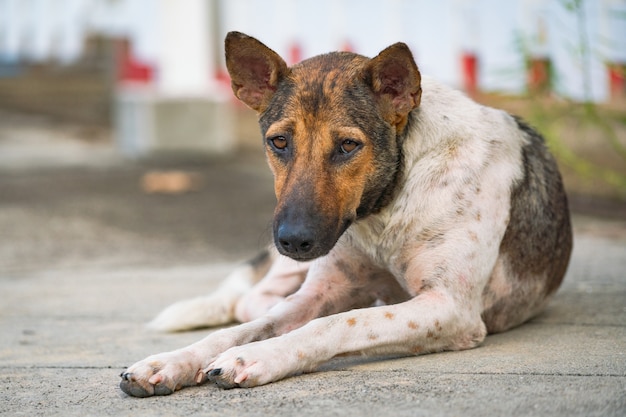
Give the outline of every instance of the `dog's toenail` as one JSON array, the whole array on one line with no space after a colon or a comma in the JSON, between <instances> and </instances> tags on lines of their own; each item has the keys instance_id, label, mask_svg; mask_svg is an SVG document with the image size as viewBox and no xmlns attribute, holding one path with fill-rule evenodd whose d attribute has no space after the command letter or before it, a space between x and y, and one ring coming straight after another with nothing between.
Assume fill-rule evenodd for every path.
<instances>
[{"instance_id":1,"label":"dog's toenail","mask_svg":"<svg viewBox=\"0 0 626 417\"><path fill-rule=\"evenodd\" d=\"M221 368L217 368L210 371L209 371L208 375L211 376L217 376L221 375L222 371L222 369Z\"/></svg>"}]
</instances>

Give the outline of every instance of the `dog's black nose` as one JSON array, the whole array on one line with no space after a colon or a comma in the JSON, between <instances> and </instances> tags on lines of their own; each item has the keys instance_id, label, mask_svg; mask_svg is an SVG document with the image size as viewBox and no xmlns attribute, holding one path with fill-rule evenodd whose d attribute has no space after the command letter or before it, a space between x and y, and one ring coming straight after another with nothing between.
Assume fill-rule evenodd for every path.
<instances>
[{"instance_id":1,"label":"dog's black nose","mask_svg":"<svg viewBox=\"0 0 626 417\"><path fill-rule=\"evenodd\" d=\"M278 230L276 238L278 244L282 250L281 252L290 256L299 257L305 256L314 248L314 236L305 229L296 227L290 227L286 225L281 225Z\"/></svg>"}]
</instances>

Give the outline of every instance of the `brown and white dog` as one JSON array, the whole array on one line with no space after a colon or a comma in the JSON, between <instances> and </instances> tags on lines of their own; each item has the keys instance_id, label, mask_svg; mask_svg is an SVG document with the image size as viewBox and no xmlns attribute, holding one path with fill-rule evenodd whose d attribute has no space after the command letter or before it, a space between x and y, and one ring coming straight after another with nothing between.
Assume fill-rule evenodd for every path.
<instances>
[{"instance_id":1,"label":"brown and white dog","mask_svg":"<svg viewBox=\"0 0 626 417\"><path fill-rule=\"evenodd\" d=\"M121 390L133 396L163 395L209 380L224 388L257 386L310 370L335 356L348 353L412 355L477 347L488 333L505 331L538 314L560 285L569 261L572 239L567 201L559 172L541 137L524 122L500 110L485 107L428 78L422 78L407 46L398 42L371 59L347 51L320 55L290 67L273 51L252 37L231 31L226 38L226 61L235 95L258 113L268 160L275 177L276 206L273 223L274 249L235 271L213 295L175 304L156 317L151 326L164 330L178 330L239 320L245 323L216 331L191 346L146 358L122 372Z\"/></svg>"}]
</instances>

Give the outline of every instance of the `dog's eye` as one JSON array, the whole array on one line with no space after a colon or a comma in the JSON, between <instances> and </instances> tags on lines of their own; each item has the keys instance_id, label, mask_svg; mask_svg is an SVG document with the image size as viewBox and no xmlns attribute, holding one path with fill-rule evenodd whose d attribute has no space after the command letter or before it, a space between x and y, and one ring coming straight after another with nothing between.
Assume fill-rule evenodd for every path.
<instances>
[{"instance_id":1,"label":"dog's eye","mask_svg":"<svg viewBox=\"0 0 626 417\"><path fill-rule=\"evenodd\" d=\"M359 147L359 143L355 141L350 139L345 139L340 146L340 152L344 154L348 154L354 151Z\"/></svg>"},{"instance_id":2,"label":"dog's eye","mask_svg":"<svg viewBox=\"0 0 626 417\"><path fill-rule=\"evenodd\" d=\"M283 136L277 136L269 139L268 140L275 149L279 150L283 150L287 148L288 143L287 139Z\"/></svg>"}]
</instances>

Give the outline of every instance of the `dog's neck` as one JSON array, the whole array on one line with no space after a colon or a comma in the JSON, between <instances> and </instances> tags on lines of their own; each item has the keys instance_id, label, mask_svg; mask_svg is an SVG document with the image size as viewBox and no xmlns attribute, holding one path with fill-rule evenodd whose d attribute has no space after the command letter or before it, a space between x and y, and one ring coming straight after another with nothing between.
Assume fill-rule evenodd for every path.
<instances>
[{"instance_id":1,"label":"dog's neck","mask_svg":"<svg viewBox=\"0 0 626 417\"><path fill-rule=\"evenodd\" d=\"M408 136L410 135L417 120L420 108L416 108L409 114L408 121L402 132L396 135L395 142L398 158L392 178L388 185L383 189L379 197L371 207L359 207L357 210L357 219L363 219L370 215L379 213L383 209L395 198L399 189L401 189L402 185L405 162L405 153L403 149L404 144Z\"/></svg>"}]
</instances>

